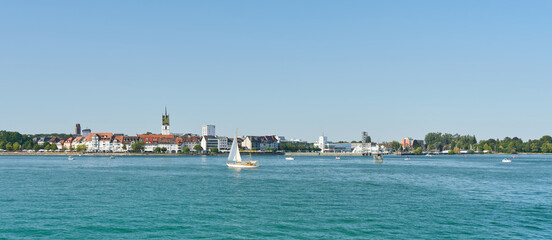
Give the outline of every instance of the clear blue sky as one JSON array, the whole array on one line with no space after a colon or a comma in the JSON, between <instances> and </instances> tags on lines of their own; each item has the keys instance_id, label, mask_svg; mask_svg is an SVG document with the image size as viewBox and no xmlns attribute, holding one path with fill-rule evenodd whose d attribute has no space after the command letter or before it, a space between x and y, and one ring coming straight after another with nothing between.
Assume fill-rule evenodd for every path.
<instances>
[{"instance_id":1,"label":"clear blue sky","mask_svg":"<svg viewBox=\"0 0 552 240\"><path fill-rule=\"evenodd\" d=\"M29 133L72 132L75 122L99 132L143 133L147 131L160 132L161 115L165 104L169 109L172 131L200 133L202 124L215 124L219 135L232 135L235 128L240 128L240 135L256 135L273 134L313 141L324 131L330 140L359 140L361 131L368 131L374 140L383 141L406 137L423 138L426 132L435 131L475 135L480 139L518 136L525 140L551 134L552 44L552 1L232 1L4 1L0 10L0 129Z\"/></svg>"}]
</instances>

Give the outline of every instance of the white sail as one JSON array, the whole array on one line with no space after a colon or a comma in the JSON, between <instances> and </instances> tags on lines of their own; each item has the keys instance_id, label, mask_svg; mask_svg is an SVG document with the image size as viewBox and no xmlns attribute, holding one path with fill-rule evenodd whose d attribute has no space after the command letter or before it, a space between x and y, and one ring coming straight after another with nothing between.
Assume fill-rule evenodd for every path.
<instances>
[{"instance_id":1,"label":"white sail","mask_svg":"<svg viewBox=\"0 0 552 240\"><path fill-rule=\"evenodd\" d=\"M237 162L241 162L242 160L241 161L241 156L239 150L239 146L238 148L236 143L236 148L235 153L236 151L234 159ZM237 142L237 138L233 141L236 142Z\"/></svg>"},{"instance_id":2,"label":"white sail","mask_svg":"<svg viewBox=\"0 0 552 240\"><path fill-rule=\"evenodd\" d=\"M233 142L231 148L228 158L228 161L232 161L241 162L241 157L239 151L239 149L237 145L238 140L237 139L237 132Z\"/></svg>"}]
</instances>

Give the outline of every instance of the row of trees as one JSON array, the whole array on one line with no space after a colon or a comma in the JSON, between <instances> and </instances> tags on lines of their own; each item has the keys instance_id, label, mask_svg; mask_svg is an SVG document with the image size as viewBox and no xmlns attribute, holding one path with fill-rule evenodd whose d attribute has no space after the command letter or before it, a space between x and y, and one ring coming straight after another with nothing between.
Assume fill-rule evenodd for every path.
<instances>
[{"instance_id":1,"label":"row of trees","mask_svg":"<svg viewBox=\"0 0 552 240\"><path fill-rule=\"evenodd\" d=\"M29 135L23 135L17 132L11 132L2 130L1 132L0 130L0 149L4 149L10 151L14 150L33 149L39 144L35 143ZM40 149L41 149L40 146L35 148Z\"/></svg>"},{"instance_id":2,"label":"row of trees","mask_svg":"<svg viewBox=\"0 0 552 240\"><path fill-rule=\"evenodd\" d=\"M433 151L436 150L440 151L445 150L456 149L454 148L463 149L473 149L474 144L477 144L477 140L475 136L467 135L452 134L448 133L443 134L439 132L433 132L426 134L425 139L426 148Z\"/></svg>"},{"instance_id":3,"label":"row of trees","mask_svg":"<svg viewBox=\"0 0 552 240\"><path fill-rule=\"evenodd\" d=\"M320 149L319 147L315 147L312 143L299 143L285 142L287 143L283 143L279 144L278 149L282 151L292 152L305 151L320 151Z\"/></svg>"},{"instance_id":4,"label":"row of trees","mask_svg":"<svg viewBox=\"0 0 552 240\"><path fill-rule=\"evenodd\" d=\"M482 140L478 143L477 148L485 150L503 153L516 153L520 152L529 153L552 153L552 136L546 135L539 139L529 140L523 143L522 139L515 137L513 138L507 137L501 140L497 139Z\"/></svg>"},{"instance_id":5,"label":"row of trees","mask_svg":"<svg viewBox=\"0 0 552 240\"><path fill-rule=\"evenodd\" d=\"M499 139L490 139L477 141L475 136L454 134L444 133L446 134L435 132L433 133L429 133L425 136L426 148L428 150L448 150L452 153L459 153L460 150L468 150L473 153L482 153L485 151L503 153L552 153L552 137L547 134L539 139L529 140L525 142L520 138L514 137L513 138L507 137L501 140Z\"/></svg>"},{"instance_id":6,"label":"row of trees","mask_svg":"<svg viewBox=\"0 0 552 240\"><path fill-rule=\"evenodd\" d=\"M0 132L0 148L8 151L29 150L33 150L37 151L42 149L50 151L58 150L57 144L45 143L41 145L34 141L33 140L34 137L51 136L63 137L64 138L70 137L70 135L64 134L49 134L23 135L18 132L14 132L2 130ZM83 146L84 147L77 147L76 151L85 151L87 147ZM74 148L70 150L75 150Z\"/></svg>"}]
</instances>

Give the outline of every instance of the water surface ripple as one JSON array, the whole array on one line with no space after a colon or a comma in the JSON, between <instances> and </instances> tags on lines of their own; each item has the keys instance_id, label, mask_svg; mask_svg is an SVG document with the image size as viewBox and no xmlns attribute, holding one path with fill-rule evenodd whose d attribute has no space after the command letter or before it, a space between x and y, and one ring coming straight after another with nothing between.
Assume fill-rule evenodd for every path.
<instances>
[{"instance_id":1,"label":"water surface ripple","mask_svg":"<svg viewBox=\"0 0 552 240\"><path fill-rule=\"evenodd\" d=\"M226 167L224 157L120 157L114 158L81 156L70 162L63 156L0 156L0 238L13 239L134 239L141 238L187 239L196 238L219 239L391 239L465 238L474 239L552 239L552 155L522 155L509 164L501 163L502 155L469 155L467 156L414 156L408 162L399 157L386 156L383 164L376 164L368 157L310 157L298 156L295 161L285 161L283 156L257 157L262 164L261 168L237 171Z\"/></svg>"}]
</instances>

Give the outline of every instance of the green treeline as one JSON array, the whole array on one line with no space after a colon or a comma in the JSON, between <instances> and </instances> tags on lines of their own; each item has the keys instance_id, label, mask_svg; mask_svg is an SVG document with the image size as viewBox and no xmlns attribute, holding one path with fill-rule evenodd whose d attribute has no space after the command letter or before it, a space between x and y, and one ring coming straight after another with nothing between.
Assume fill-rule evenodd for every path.
<instances>
[{"instance_id":1,"label":"green treeline","mask_svg":"<svg viewBox=\"0 0 552 240\"><path fill-rule=\"evenodd\" d=\"M308 151L319 151L321 150L317 147L316 147L311 143L300 143L287 142L279 144L278 149L284 151L289 152Z\"/></svg>"},{"instance_id":2,"label":"green treeline","mask_svg":"<svg viewBox=\"0 0 552 240\"><path fill-rule=\"evenodd\" d=\"M24 149L28 150L32 149L33 150L38 150L42 149L51 150L56 150L57 146L54 144L44 143L43 145L39 145L31 139L36 136L42 136L40 135L23 135L18 132L13 132L2 130L0 132L0 149L3 149L7 151L24 150ZM60 136L64 136L66 134L59 134ZM51 134L54 135L56 134Z\"/></svg>"},{"instance_id":3,"label":"green treeline","mask_svg":"<svg viewBox=\"0 0 552 240\"><path fill-rule=\"evenodd\" d=\"M506 136L503 140L497 139L490 139L477 141L475 136L467 135L451 134L447 133L443 134L438 132L427 133L425 137L426 148L431 151L437 151L450 150L453 152L460 150L472 150L470 151L481 153L485 150L490 152L507 153L552 153L552 137L547 135L544 136L539 139L529 140L525 142L521 139L516 137L512 138Z\"/></svg>"},{"instance_id":4,"label":"green treeline","mask_svg":"<svg viewBox=\"0 0 552 240\"><path fill-rule=\"evenodd\" d=\"M438 132L427 133L424 140L428 150L439 150L439 151L452 149L456 148L463 149L472 149L475 143L477 144L476 136L453 134L447 133L443 134Z\"/></svg>"}]
</instances>

